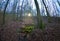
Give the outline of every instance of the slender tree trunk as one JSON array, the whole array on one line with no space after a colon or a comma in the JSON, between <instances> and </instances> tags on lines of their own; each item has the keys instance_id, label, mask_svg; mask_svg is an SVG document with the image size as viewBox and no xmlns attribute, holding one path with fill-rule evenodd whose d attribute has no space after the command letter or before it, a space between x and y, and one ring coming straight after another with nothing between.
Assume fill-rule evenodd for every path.
<instances>
[{"instance_id":1,"label":"slender tree trunk","mask_svg":"<svg viewBox=\"0 0 60 41\"><path fill-rule=\"evenodd\" d=\"M17 18L16 18L18 21L19 10L19 5L17 8Z\"/></svg>"},{"instance_id":2,"label":"slender tree trunk","mask_svg":"<svg viewBox=\"0 0 60 41\"><path fill-rule=\"evenodd\" d=\"M2 8L2 0L0 0L0 12Z\"/></svg>"},{"instance_id":3,"label":"slender tree trunk","mask_svg":"<svg viewBox=\"0 0 60 41\"><path fill-rule=\"evenodd\" d=\"M19 9L20 5L19 7L20 3L20 0L16 1L18 2L17 6L18 5L17 9L17 13L16 20L19 20L19 16L18 16L20 12L19 13Z\"/></svg>"},{"instance_id":4,"label":"slender tree trunk","mask_svg":"<svg viewBox=\"0 0 60 41\"><path fill-rule=\"evenodd\" d=\"M19 1L15 0L14 1L12 11L13 16L12 14L13 18L11 19L15 21L16 19L16 10L17 2Z\"/></svg>"},{"instance_id":5,"label":"slender tree trunk","mask_svg":"<svg viewBox=\"0 0 60 41\"><path fill-rule=\"evenodd\" d=\"M36 6L37 12L37 27L41 29L44 28L41 26L43 26L42 22L42 18L40 14L39 6L37 0L34 0Z\"/></svg>"},{"instance_id":6,"label":"slender tree trunk","mask_svg":"<svg viewBox=\"0 0 60 41\"><path fill-rule=\"evenodd\" d=\"M9 2L9 0L7 0L7 2L4 9L3 18L3 24L5 24L5 12Z\"/></svg>"},{"instance_id":7,"label":"slender tree trunk","mask_svg":"<svg viewBox=\"0 0 60 41\"><path fill-rule=\"evenodd\" d=\"M16 20L18 20L18 14L17 12L17 16Z\"/></svg>"},{"instance_id":8,"label":"slender tree trunk","mask_svg":"<svg viewBox=\"0 0 60 41\"><path fill-rule=\"evenodd\" d=\"M22 17L23 12L22 7L23 9L22 5L23 7L24 0L22 2L21 9L20 16L20 20L21 22L23 18Z\"/></svg>"},{"instance_id":9,"label":"slender tree trunk","mask_svg":"<svg viewBox=\"0 0 60 41\"><path fill-rule=\"evenodd\" d=\"M51 22L50 14L49 13L45 3L44 0L42 0L43 3L45 7L47 14L48 22Z\"/></svg>"},{"instance_id":10,"label":"slender tree trunk","mask_svg":"<svg viewBox=\"0 0 60 41\"><path fill-rule=\"evenodd\" d=\"M57 1L60 7L60 2L57 0Z\"/></svg>"}]
</instances>

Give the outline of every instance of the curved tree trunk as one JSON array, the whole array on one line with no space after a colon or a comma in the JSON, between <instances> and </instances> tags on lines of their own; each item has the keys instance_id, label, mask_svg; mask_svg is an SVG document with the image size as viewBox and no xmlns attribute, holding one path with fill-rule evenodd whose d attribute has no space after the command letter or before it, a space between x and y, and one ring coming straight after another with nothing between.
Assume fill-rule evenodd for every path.
<instances>
[{"instance_id":1,"label":"curved tree trunk","mask_svg":"<svg viewBox=\"0 0 60 41\"><path fill-rule=\"evenodd\" d=\"M57 1L60 7L60 2L57 0Z\"/></svg>"},{"instance_id":2,"label":"curved tree trunk","mask_svg":"<svg viewBox=\"0 0 60 41\"><path fill-rule=\"evenodd\" d=\"M39 6L37 0L34 0L36 6L37 14L37 27L41 29L43 28L43 24L41 15L40 14Z\"/></svg>"},{"instance_id":3,"label":"curved tree trunk","mask_svg":"<svg viewBox=\"0 0 60 41\"><path fill-rule=\"evenodd\" d=\"M48 21L49 22L51 22L50 14L49 13L45 3L44 0L42 0L43 3L45 7L47 15Z\"/></svg>"}]
</instances>

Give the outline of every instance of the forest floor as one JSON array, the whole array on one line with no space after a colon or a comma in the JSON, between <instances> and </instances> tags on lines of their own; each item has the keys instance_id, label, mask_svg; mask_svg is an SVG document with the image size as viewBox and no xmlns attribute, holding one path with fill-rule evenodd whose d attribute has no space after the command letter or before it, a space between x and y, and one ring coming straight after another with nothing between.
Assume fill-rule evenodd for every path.
<instances>
[{"instance_id":1,"label":"forest floor","mask_svg":"<svg viewBox=\"0 0 60 41\"><path fill-rule=\"evenodd\" d=\"M13 21L7 23L3 26L0 26L0 41L60 41L60 22L59 21L57 22L56 20L50 23L46 23L46 26L44 30L43 31L40 29L36 29L29 34L28 32L27 37L26 35L25 37L26 33L22 33L21 31L21 33L17 33L17 29L20 29L25 26L23 22L19 22Z\"/></svg>"}]
</instances>

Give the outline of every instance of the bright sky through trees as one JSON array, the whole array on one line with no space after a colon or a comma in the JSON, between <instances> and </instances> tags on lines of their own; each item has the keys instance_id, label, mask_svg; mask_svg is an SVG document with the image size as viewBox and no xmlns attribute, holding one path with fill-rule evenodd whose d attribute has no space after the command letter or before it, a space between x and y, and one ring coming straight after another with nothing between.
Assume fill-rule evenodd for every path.
<instances>
[{"instance_id":1,"label":"bright sky through trees","mask_svg":"<svg viewBox=\"0 0 60 41\"><path fill-rule=\"evenodd\" d=\"M60 15L59 13L60 13L60 7L58 3L57 0L44 0L46 5L47 6L48 10L50 13L51 16L53 13L56 13ZM46 11L45 11L44 5L43 5L42 0L37 0L39 5L39 7L42 14L44 11L46 15ZM34 0L27 0L29 4L34 11L36 11L36 7L35 6ZM12 10L12 7L14 2L14 0L10 0L9 4L8 5L7 9L6 9L7 11L11 11ZM4 9L4 6L6 2L6 0L0 0L0 3L3 3L3 5L2 5L2 11ZM21 6L22 5L22 2L23 0L20 0L20 1L18 0L20 2L18 3ZM26 0L24 0L24 2L23 5L25 5L26 2L25 2ZM60 0L58 0L60 2ZM55 15L55 14L54 14Z\"/></svg>"}]
</instances>

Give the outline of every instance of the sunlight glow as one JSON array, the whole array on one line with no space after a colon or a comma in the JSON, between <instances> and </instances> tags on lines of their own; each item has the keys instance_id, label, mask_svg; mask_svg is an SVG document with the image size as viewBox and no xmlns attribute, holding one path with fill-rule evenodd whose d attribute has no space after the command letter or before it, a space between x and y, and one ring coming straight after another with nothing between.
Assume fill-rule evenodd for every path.
<instances>
[{"instance_id":1,"label":"sunlight glow","mask_svg":"<svg viewBox=\"0 0 60 41\"><path fill-rule=\"evenodd\" d=\"M28 15L28 16L32 16L30 12Z\"/></svg>"}]
</instances>

